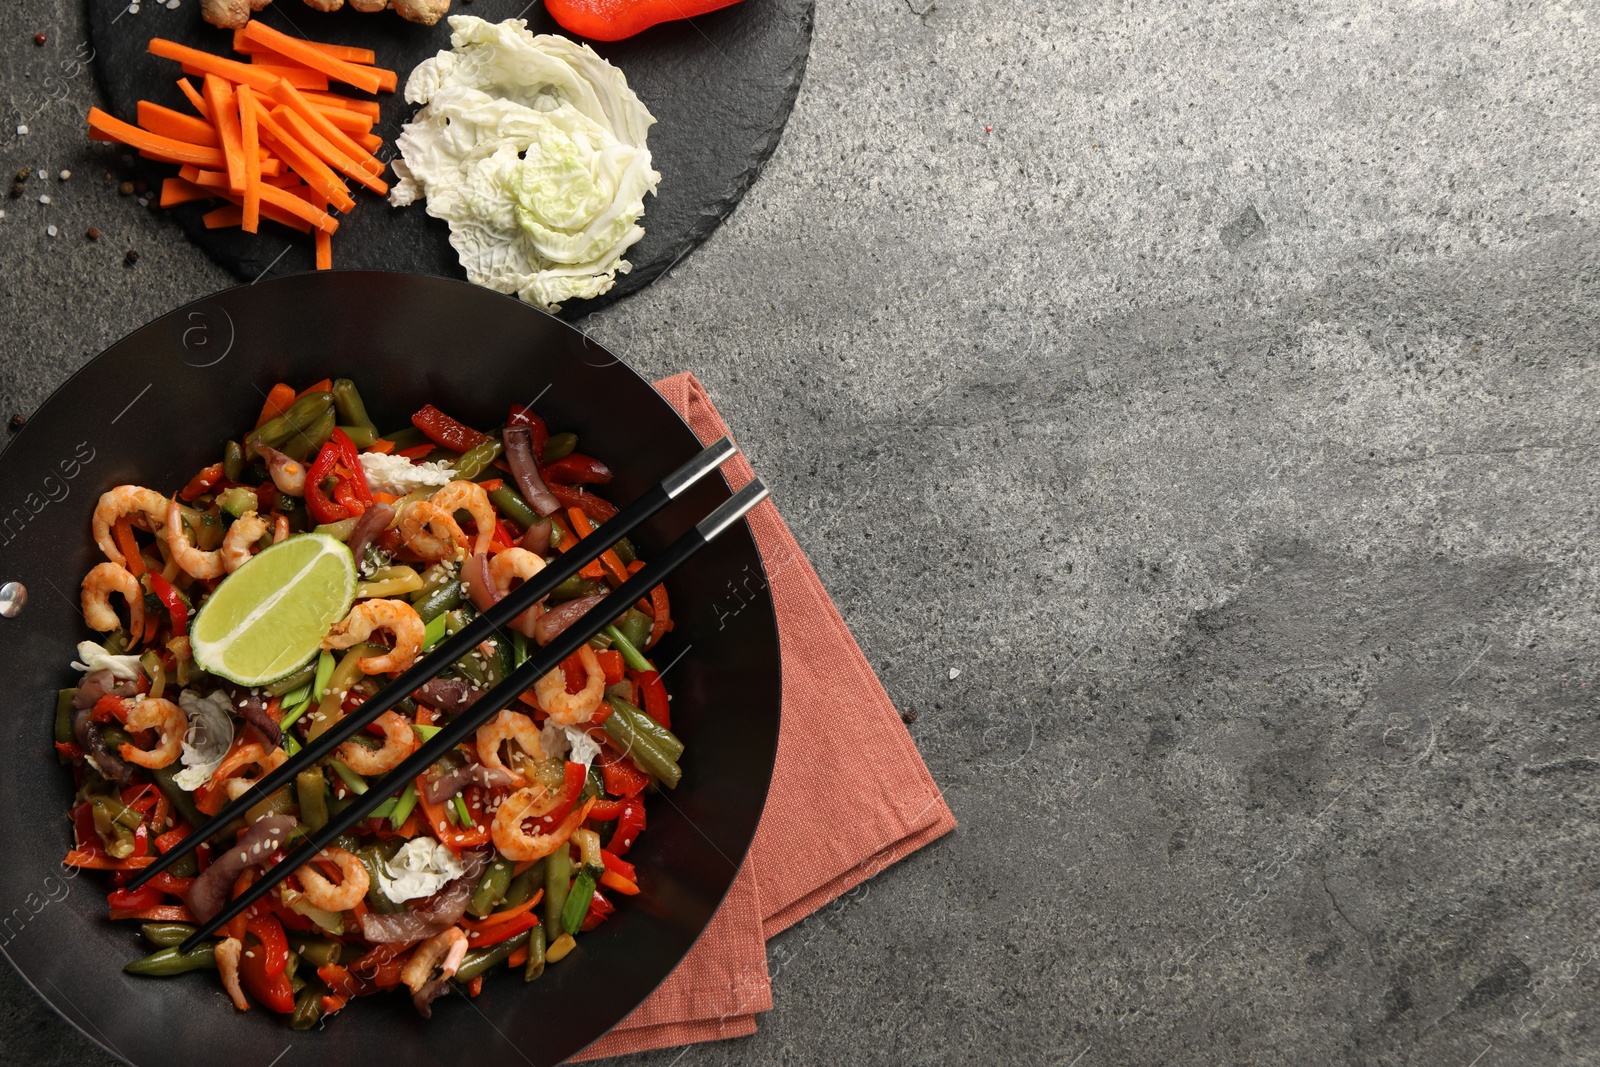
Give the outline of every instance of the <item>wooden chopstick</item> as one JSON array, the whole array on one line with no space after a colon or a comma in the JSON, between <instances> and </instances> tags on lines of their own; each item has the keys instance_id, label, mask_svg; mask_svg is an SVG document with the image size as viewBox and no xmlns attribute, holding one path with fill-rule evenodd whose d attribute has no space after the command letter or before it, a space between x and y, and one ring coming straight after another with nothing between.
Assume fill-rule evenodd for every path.
<instances>
[{"instance_id":1,"label":"wooden chopstick","mask_svg":"<svg viewBox=\"0 0 1600 1067\"><path fill-rule=\"evenodd\" d=\"M509 623L614 544L737 452L727 437L720 438L675 471L495 605L436 646L433 651L310 742L276 770L265 774L251 787L141 871L130 883L130 888L139 888L237 819L258 802L292 782L298 774L333 754L338 746L487 639L500 633Z\"/></svg>"},{"instance_id":2,"label":"wooden chopstick","mask_svg":"<svg viewBox=\"0 0 1600 1067\"><path fill-rule=\"evenodd\" d=\"M204 920L179 950L189 952L380 806L515 700L518 696L579 648L615 618L768 496L768 491L759 478L750 482L594 607L444 727L435 736L343 809L211 918Z\"/></svg>"}]
</instances>

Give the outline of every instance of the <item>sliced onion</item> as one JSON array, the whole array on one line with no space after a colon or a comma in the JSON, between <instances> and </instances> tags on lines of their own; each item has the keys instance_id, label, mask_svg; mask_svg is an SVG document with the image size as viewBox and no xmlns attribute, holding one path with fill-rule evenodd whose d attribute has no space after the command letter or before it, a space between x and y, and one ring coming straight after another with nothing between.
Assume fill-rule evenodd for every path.
<instances>
[{"instance_id":1,"label":"sliced onion","mask_svg":"<svg viewBox=\"0 0 1600 1067\"><path fill-rule=\"evenodd\" d=\"M553 522L547 517L530 526L519 541L519 546L543 558L548 553L550 546L551 532L553 528Z\"/></svg>"},{"instance_id":2,"label":"sliced onion","mask_svg":"<svg viewBox=\"0 0 1600 1067\"><path fill-rule=\"evenodd\" d=\"M298 822L288 814L274 813L261 817L240 836L234 847L216 856L195 881L187 895L187 903L192 913L203 922L219 912L231 893L235 880L248 867L262 865L289 839L289 835Z\"/></svg>"},{"instance_id":3,"label":"sliced onion","mask_svg":"<svg viewBox=\"0 0 1600 1067\"><path fill-rule=\"evenodd\" d=\"M358 565L361 561L366 547L387 528L394 518L395 510L385 503L373 503L357 520L351 531L347 544Z\"/></svg>"},{"instance_id":4,"label":"sliced onion","mask_svg":"<svg viewBox=\"0 0 1600 1067\"><path fill-rule=\"evenodd\" d=\"M472 685L464 679L456 678L446 679L434 678L414 692L413 696L422 702L443 711L454 713L468 708L483 695L482 691Z\"/></svg>"},{"instance_id":5,"label":"sliced onion","mask_svg":"<svg viewBox=\"0 0 1600 1067\"><path fill-rule=\"evenodd\" d=\"M597 594L565 602L551 609L539 618L535 624L533 637L541 645L547 645L596 605L605 599L607 594Z\"/></svg>"},{"instance_id":6,"label":"sliced onion","mask_svg":"<svg viewBox=\"0 0 1600 1067\"><path fill-rule=\"evenodd\" d=\"M248 689L231 683L227 688L227 697L233 709L250 723L259 729L274 748L282 744L283 733L277 722L273 720L267 712L267 701L258 694L252 694Z\"/></svg>"},{"instance_id":7,"label":"sliced onion","mask_svg":"<svg viewBox=\"0 0 1600 1067\"><path fill-rule=\"evenodd\" d=\"M492 768L473 762L457 768L429 783L426 790L426 799L431 803L437 804L453 796L469 785L475 784L490 789L509 787L515 780L509 772L501 768Z\"/></svg>"},{"instance_id":8,"label":"sliced onion","mask_svg":"<svg viewBox=\"0 0 1600 1067\"><path fill-rule=\"evenodd\" d=\"M520 491L532 508L541 516L550 516L560 509L560 503L545 484L532 453L531 432L527 426L506 426L503 438L506 459Z\"/></svg>"},{"instance_id":9,"label":"sliced onion","mask_svg":"<svg viewBox=\"0 0 1600 1067\"><path fill-rule=\"evenodd\" d=\"M387 915L368 911L361 916L361 931L366 940L375 944L407 943L432 936L455 924L465 912L487 860L487 853L480 851L462 855L464 873L431 897L412 904L404 911Z\"/></svg>"},{"instance_id":10,"label":"sliced onion","mask_svg":"<svg viewBox=\"0 0 1600 1067\"><path fill-rule=\"evenodd\" d=\"M303 498L308 469L304 463L293 459L269 446L258 445L258 450L268 463L268 468L273 482L277 489L286 495Z\"/></svg>"},{"instance_id":11,"label":"sliced onion","mask_svg":"<svg viewBox=\"0 0 1600 1067\"><path fill-rule=\"evenodd\" d=\"M487 611L503 597L494 587L489 575L487 553L476 553L467 559L462 567L461 576L463 587L476 608L481 612Z\"/></svg>"}]
</instances>

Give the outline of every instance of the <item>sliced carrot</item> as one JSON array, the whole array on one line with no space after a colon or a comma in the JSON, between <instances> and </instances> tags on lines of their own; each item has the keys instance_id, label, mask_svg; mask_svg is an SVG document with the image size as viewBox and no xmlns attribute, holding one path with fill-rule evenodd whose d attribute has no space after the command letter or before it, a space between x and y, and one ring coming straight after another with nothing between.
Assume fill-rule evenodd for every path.
<instances>
[{"instance_id":1,"label":"sliced carrot","mask_svg":"<svg viewBox=\"0 0 1600 1067\"><path fill-rule=\"evenodd\" d=\"M319 229L314 235L315 255L315 270L332 270L331 235Z\"/></svg>"},{"instance_id":2,"label":"sliced carrot","mask_svg":"<svg viewBox=\"0 0 1600 1067\"><path fill-rule=\"evenodd\" d=\"M177 85L191 104L201 116L209 118L209 108L205 103L203 97L188 78L177 78Z\"/></svg>"},{"instance_id":3,"label":"sliced carrot","mask_svg":"<svg viewBox=\"0 0 1600 1067\"><path fill-rule=\"evenodd\" d=\"M332 57L356 64L374 64L376 60L375 52L369 49L308 41L305 43ZM271 50L251 40L242 29L235 29L233 36L233 48L237 53L252 55Z\"/></svg>"},{"instance_id":4,"label":"sliced carrot","mask_svg":"<svg viewBox=\"0 0 1600 1067\"><path fill-rule=\"evenodd\" d=\"M240 85L237 91L242 149L245 168L241 228L248 233L257 233L259 228L261 173L259 151L258 105L254 96L254 91L249 85Z\"/></svg>"},{"instance_id":5,"label":"sliced carrot","mask_svg":"<svg viewBox=\"0 0 1600 1067\"><path fill-rule=\"evenodd\" d=\"M313 393L326 392L330 391L332 387L332 382L331 378L324 378L301 391L297 396L302 397Z\"/></svg>"},{"instance_id":6,"label":"sliced carrot","mask_svg":"<svg viewBox=\"0 0 1600 1067\"><path fill-rule=\"evenodd\" d=\"M298 113L286 107L281 106L272 112L273 117L284 124L288 130L332 168L381 196L388 192L388 185L360 163L327 139Z\"/></svg>"},{"instance_id":7,"label":"sliced carrot","mask_svg":"<svg viewBox=\"0 0 1600 1067\"><path fill-rule=\"evenodd\" d=\"M206 167L221 167L225 165L222 151L216 148L189 143L150 133L117 119L96 107L91 107L87 118L90 127L155 158L168 162Z\"/></svg>"},{"instance_id":8,"label":"sliced carrot","mask_svg":"<svg viewBox=\"0 0 1600 1067\"><path fill-rule=\"evenodd\" d=\"M306 91L304 95L315 101L336 106L371 117L375 122L381 119L381 109L376 101L359 100L336 93L317 91Z\"/></svg>"},{"instance_id":9,"label":"sliced carrot","mask_svg":"<svg viewBox=\"0 0 1600 1067\"><path fill-rule=\"evenodd\" d=\"M259 101L252 98L252 103L261 135L271 149L311 186L328 198L329 202L342 211L354 209L355 203L339 176L311 150L267 113Z\"/></svg>"},{"instance_id":10,"label":"sliced carrot","mask_svg":"<svg viewBox=\"0 0 1600 1067\"><path fill-rule=\"evenodd\" d=\"M130 522L125 516L113 524L113 538L118 548L124 556L126 569L136 577L142 575L145 569L144 559L133 536Z\"/></svg>"},{"instance_id":11,"label":"sliced carrot","mask_svg":"<svg viewBox=\"0 0 1600 1067\"><path fill-rule=\"evenodd\" d=\"M379 68L363 66L332 57L301 40L275 30L258 21L251 21L243 28L246 38L272 50L312 70L321 72L331 79L341 81L368 92L378 92L387 82L391 91L397 82L392 72L383 72ZM264 65L254 69L271 69ZM386 80L382 74L390 75Z\"/></svg>"},{"instance_id":12,"label":"sliced carrot","mask_svg":"<svg viewBox=\"0 0 1600 1067\"><path fill-rule=\"evenodd\" d=\"M215 196L215 192L197 186L180 178L165 178L163 182L159 202L159 207L166 208L201 199L209 199Z\"/></svg>"},{"instance_id":13,"label":"sliced carrot","mask_svg":"<svg viewBox=\"0 0 1600 1067\"><path fill-rule=\"evenodd\" d=\"M337 231L338 221L294 193L263 182L261 189L261 215L276 221L286 221L276 215L287 214L302 223L332 233ZM230 200L235 197L228 189L226 174L186 166L180 172L180 177L206 188L221 190ZM287 224L299 227L294 221Z\"/></svg>"},{"instance_id":14,"label":"sliced carrot","mask_svg":"<svg viewBox=\"0 0 1600 1067\"><path fill-rule=\"evenodd\" d=\"M244 209L239 205L229 203L216 208L202 216L202 222L206 229L215 229L237 227L242 224L244 216Z\"/></svg>"},{"instance_id":15,"label":"sliced carrot","mask_svg":"<svg viewBox=\"0 0 1600 1067\"><path fill-rule=\"evenodd\" d=\"M383 165L365 149L334 123L302 93L288 83L280 81L272 91L273 97L312 128L321 134L323 138L372 175L382 174Z\"/></svg>"},{"instance_id":16,"label":"sliced carrot","mask_svg":"<svg viewBox=\"0 0 1600 1067\"><path fill-rule=\"evenodd\" d=\"M269 392L255 427L259 428L267 422L285 413L293 404L296 398L296 393L292 386L281 382L274 385Z\"/></svg>"},{"instance_id":17,"label":"sliced carrot","mask_svg":"<svg viewBox=\"0 0 1600 1067\"><path fill-rule=\"evenodd\" d=\"M507 967L514 969L525 964L530 953L526 943L512 952L507 958Z\"/></svg>"},{"instance_id":18,"label":"sliced carrot","mask_svg":"<svg viewBox=\"0 0 1600 1067\"><path fill-rule=\"evenodd\" d=\"M322 115L329 124L353 136L369 134L375 121L370 117L363 114L333 105L328 105L309 99L302 94L308 105Z\"/></svg>"},{"instance_id":19,"label":"sliced carrot","mask_svg":"<svg viewBox=\"0 0 1600 1067\"><path fill-rule=\"evenodd\" d=\"M291 189L303 186L305 182L296 174L292 173L282 174L271 177L263 177L263 182L284 189Z\"/></svg>"},{"instance_id":20,"label":"sliced carrot","mask_svg":"<svg viewBox=\"0 0 1600 1067\"><path fill-rule=\"evenodd\" d=\"M382 438L377 438L366 450L380 454L389 454L393 452L395 446L393 441ZM388 503L393 501L383 501Z\"/></svg>"},{"instance_id":21,"label":"sliced carrot","mask_svg":"<svg viewBox=\"0 0 1600 1067\"><path fill-rule=\"evenodd\" d=\"M378 503L391 504L400 498L395 494L376 492L373 493L373 500ZM376 447L380 443L387 444L391 450L394 443L380 440L367 450L387 455L387 451Z\"/></svg>"},{"instance_id":22,"label":"sliced carrot","mask_svg":"<svg viewBox=\"0 0 1600 1067\"><path fill-rule=\"evenodd\" d=\"M146 100L138 100L137 105L137 124L149 132L190 143L215 147L221 147L220 137L212 124L202 118L187 115Z\"/></svg>"},{"instance_id":23,"label":"sliced carrot","mask_svg":"<svg viewBox=\"0 0 1600 1067\"><path fill-rule=\"evenodd\" d=\"M210 110L210 117L220 137L231 192L243 193L246 178L237 101L233 86L227 80L208 73L203 80L203 93Z\"/></svg>"},{"instance_id":24,"label":"sliced carrot","mask_svg":"<svg viewBox=\"0 0 1600 1067\"><path fill-rule=\"evenodd\" d=\"M146 48L151 54L181 63L185 73L197 75L212 74L237 84L248 84L261 91L268 91L281 74L267 67L250 65L185 46L170 40L157 37L150 40ZM295 72L291 80L298 82L304 81L303 72Z\"/></svg>"}]
</instances>

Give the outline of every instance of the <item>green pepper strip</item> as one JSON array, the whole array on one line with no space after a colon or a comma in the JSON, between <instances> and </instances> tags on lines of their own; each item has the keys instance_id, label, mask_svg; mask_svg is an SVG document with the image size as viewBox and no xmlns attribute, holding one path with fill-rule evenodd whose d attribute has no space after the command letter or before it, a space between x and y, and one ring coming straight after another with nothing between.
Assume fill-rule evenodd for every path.
<instances>
[{"instance_id":1,"label":"green pepper strip","mask_svg":"<svg viewBox=\"0 0 1600 1067\"><path fill-rule=\"evenodd\" d=\"M614 624L608 624L603 631L606 635L610 637L615 647L622 655L628 666L639 671L652 671L656 668Z\"/></svg>"},{"instance_id":2,"label":"green pepper strip","mask_svg":"<svg viewBox=\"0 0 1600 1067\"><path fill-rule=\"evenodd\" d=\"M298 774L296 781L296 790L299 802L300 820L313 830L321 829L328 822L328 814L326 802L326 781L319 767L312 767Z\"/></svg>"},{"instance_id":3,"label":"green pepper strip","mask_svg":"<svg viewBox=\"0 0 1600 1067\"><path fill-rule=\"evenodd\" d=\"M459 580L452 579L434 590L420 595L412 601L412 606L425 623L431 623L460 605L462 596L462 586Z\"/></svg>"},{"instance_id":4,"label":"green pepper strip","mask_svg":"<svg viewBox=\"0 0 1600 1067\"><path fill-rule=\"evenodd\" d=\"M319 661L310 661L290 674L264 687L266 693L271 696L286 697L314 680L319 666ZM295 702L290 700L284 700L285 705Z\"/></svg>"},{"instance_id":5,"label":"green pepper strip","mask_svg":"<svg viewBox=\"0 0 1600 1067\"><path fill-rule=\"evenodd\" d=\"M72 726L72 716L74 709L73 700L77 689L59 689L54 726L54 738L57 743L69 743L75 741L75 735Z\"/></svg>"}]
</instances>

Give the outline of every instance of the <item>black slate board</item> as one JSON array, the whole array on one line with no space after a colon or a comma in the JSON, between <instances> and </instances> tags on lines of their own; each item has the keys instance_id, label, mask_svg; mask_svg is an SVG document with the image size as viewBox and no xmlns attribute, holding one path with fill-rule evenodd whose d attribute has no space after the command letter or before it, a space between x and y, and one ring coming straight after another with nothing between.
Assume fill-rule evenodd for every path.
<instances>
[{"instance_id":1,"label":"black slate board","mask_svg":"<svg viewBox=\"0 0 1600 1067\"><path fill-rule=\"evenodd\" d=\"M629 251L633 270L599 299L567 303L563 317L577 317L645 286L705 239L736 205L773 151L796 98L809 53L815 0L746 0L693 20L663 24L624 42L590 42L597 52L624 72L631 86L658 120L648 136L655 168L662 174L657 196L645 198L644 238ZM137 99L148 99L189 112L176 84L178 64L149 55L145 45L156 35L233 58L231 32L210 27L200 19L199 0L181 0L178 9L167 9L161 0L141 0L139 13L128 13L128 0L86 0L97 75L110 113L133 122ZM414 26L391 13L317 12L298 0L276 0L257 16L278 30L314 39L373 48L380 64L399 72L399 91L381 95L382 119L374 131L390 143L415 109L402 98L407 74L416 64L450 45L446 20L433 27ZM356 210L343 219L334 243L336 268L400 270L465 279L443 222L427 216L421 204L399 210L358 188ZM210 204L189 204L170 210L192 241L243 281L313 268L309 239L268 222L257 237L234 230L207 231L199 220ZM523 16L534 33L560 32L538 0L456 0L450 11L496 21ZM146 170L153 186L176 169L151 163Z\"/></svg>"}]
</instances>

